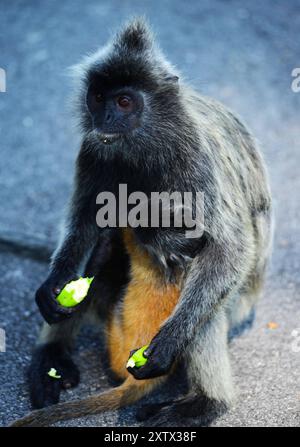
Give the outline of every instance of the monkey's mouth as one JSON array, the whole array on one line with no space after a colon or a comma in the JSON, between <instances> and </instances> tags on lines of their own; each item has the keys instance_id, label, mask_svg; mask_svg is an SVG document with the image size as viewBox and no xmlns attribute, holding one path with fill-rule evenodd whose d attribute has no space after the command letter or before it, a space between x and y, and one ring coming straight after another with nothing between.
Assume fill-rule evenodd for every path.
<instances>
[{"instance_id":1,"label":"monkey's mouth","mask_svg":"<svg viewBox=\"0 0 300 447\"><path fill-rule=\"evenodd\" d=\"M101 134L99 137L101 142L106 145L107 145L111 144L115 142L120 138L120 134Z\"/></svg>"}]
</instances>

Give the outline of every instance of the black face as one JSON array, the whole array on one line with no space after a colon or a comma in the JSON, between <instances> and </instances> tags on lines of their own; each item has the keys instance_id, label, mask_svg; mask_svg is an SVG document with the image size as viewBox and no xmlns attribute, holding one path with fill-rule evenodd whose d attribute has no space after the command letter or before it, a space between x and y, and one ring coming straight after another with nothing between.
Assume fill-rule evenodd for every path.
<instances>
[{"instance_id":1,"label":"black face","mask_svg":"<svg viewBox=\"0 0 300 447\"><path fill-rule=\"evenodd\" d=\"M98 131L99 137L104 144L109 144L115 141L124 135L132 131L140 126L144 104L142 94L132 88L123 87L118 89L104 89L92 84L91 84L87 92L86 101L87 107L92 118L93 129Z\"/></svg>"}]
</instances>

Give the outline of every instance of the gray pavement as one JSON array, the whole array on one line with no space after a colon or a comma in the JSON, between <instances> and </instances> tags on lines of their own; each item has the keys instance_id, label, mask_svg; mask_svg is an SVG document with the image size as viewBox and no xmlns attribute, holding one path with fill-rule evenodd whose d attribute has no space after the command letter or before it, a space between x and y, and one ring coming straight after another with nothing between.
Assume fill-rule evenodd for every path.
<instances>
[{"instance_id":1,"label":"gray pavement","mask_svg":"<svg viewBox=\"0 0 300 447\"><path fill-rule=\"evenodd\" d=\"M222 426L300 426L300 282L299 278L300 220L299 198L300 182L299 170L300 156L299 138L300 94L291 90L291 70L300 65L300 0L278 1L194 1L164 0L147 2L123 0L75 0L39 2L14 0L0 4L0 66L7 71L7 93L0 93L0 190L1 208L0 231L0 328L6 329L7 351L0 354L0 425L5 425L29 410L28 393L24 376L41 320L33 300L34 292L47 273L46 259L57 237L57 228L71 187L73 166L79 140L73 127L67 102L71 89L66 67L77 62L87 52L106 42L108 35L125 19L135 14L144 14L152 24L163 49L190 82L204 93L215 97L237 112L246 121L261 144L270 172L276 217L276 227L273 259L263 297L257 311L257 316L253 329L234 341L231 350L237 393L237 402L233 409L214 424ZM63 400L81 397L109 386L102 371L98 353L102 344L95 332L88 328L80 336L75 358L82 371L82 381L77 389L64 393ZM60 424L85 426L104 425L135 425L134 408ZM35 240L36 250L26 251L26 245ZM268 322L278 323L277 329L268 329Z\"/></svg>"}]
</instances>

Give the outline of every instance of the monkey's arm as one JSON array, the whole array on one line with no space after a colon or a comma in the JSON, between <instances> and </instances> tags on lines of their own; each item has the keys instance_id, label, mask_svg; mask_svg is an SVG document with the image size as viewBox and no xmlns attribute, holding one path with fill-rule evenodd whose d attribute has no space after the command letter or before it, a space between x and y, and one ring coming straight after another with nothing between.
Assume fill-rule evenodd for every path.
<instances>
[{"instance_id":1,"label":"monkey's arm","mask_svg":"<svg viewBox=\"0 0 300 447\"><path fill-rule=\"evenodd\" d=\"M69 278L77 275L81 265L85 259L87 259L89 254L97 242L99 234L99 230L96 224L95 216L96 214L92 209L92 203L93 197L80 197L78 196L73 198L72 203L76 200L79 202L75 206L73 205L67 221L65 233L61 243L53 255L51 265L51 275Z\"/></svg>"},{"instance_id":2,"label":"monkey's arm","mask_svg":"<svg viewBox=\"0 0 300 447\"><path fill-rule=\"evenodd\" d=\"M81 305L69 308L62 307L57 302L56 297L65 284L77 277L81 266L91 252L98 240L100 231L96 223L96 193L95 188L91 182L93 176L91 172L91 167L85 167L85 159L80 153L77 163L77 169L75 181L75 186L67 219L65 226L65 233L62 241L53 256L48 277L38 290L36 294L36 300L42 315L49 324L56 323L70 316L81 308Z\"/></svg>"},{"instance_id":3,"label":"monkey's arm","mask_svg":"<svg viewBox=\"0 0 300 447\"><path fill-rule=\"evenodd\" d=\"M211 240L201 254L193 260L191 267L187 275L180 299L173 313L151 342L149 347L144 354L148 358L148 362L139 369L135 368L128 370L138 379L146 379L166 374L170 369L174 361L184 349L188 349L189 342L193 339L195 331L201 331L201 327L211 319L217 312L218 308L230 293L238 287L243 278L243 266L247 264L244 257L251 255L245 246L220 245Z\"/></svg>"},{"instance_id":4,"label":"monkey's arm","mask_svg":"<svg viewBox=\"0 0 300 447\"><path fill-rule=\"evenodd\" d=\"M50 268L50 272L48 277L38 290L36 294L36 300L41 313L47 322L50 324L56 323L70 316L81 308L80 305L68 308L63 307L58 304L56 297L62 288L70 281L78 277L79 270L83 262L89 254L98 240L98 236L96 222L90 222L85 216L84 210L77 207L76 214L71 213L69 217L69 222L66 234L62 242L54 254Z\"/></svg>"}]
</instances>

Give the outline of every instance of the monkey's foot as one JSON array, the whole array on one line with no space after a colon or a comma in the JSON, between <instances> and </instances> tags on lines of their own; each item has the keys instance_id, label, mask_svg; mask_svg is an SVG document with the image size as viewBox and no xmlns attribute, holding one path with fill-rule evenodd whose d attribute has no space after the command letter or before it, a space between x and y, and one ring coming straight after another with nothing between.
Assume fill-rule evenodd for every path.
<instances>
[{"instance_id":1,"label":"monkey's foot","mask_svg":"<svg viewBox=\"0 0 300 447\"><path fill-rule=\"evenodd\" d=\"M141 422L147 420L157 414L161 409L169 404L171 404L171 402L165 402L163 403L158 403L143 405L137 410L136 417L139 422Z\"/></svg>"},{"instance_id":2,"label":"monkey's foot","mask_svg":"<svg viewBox=\"0 0 300 447\"><path fill-rule=\"evenodd\" d=\"M80 373L70 356L59 343L50 343L40 347L34 352L31 363L29 373L29 384L31 401L33 408L40 408L58 403L60 395L61 389L66 389L74 387L78 385L80 378ZM55 368L58 376L62 376L59 378L54 378L49 376L48 373L52 368Z\"/></svg>"},{"instance_id":3,"label":"monkey's foot","mask_svg":"<svg viewBox=\"0 0 300 447\"><path fill-rule=\"evenodd\" d=\"M144 425L148 427L165 426L179 426L184 427L197 426L201 427L208 426L218 417L225 413L228 408L227 404L209 398L205 396L189 396L169 404L157 404L145 406L143 410L139 412L137 416L140 421L147 419Z\"/></svg>"}]
</instances>

